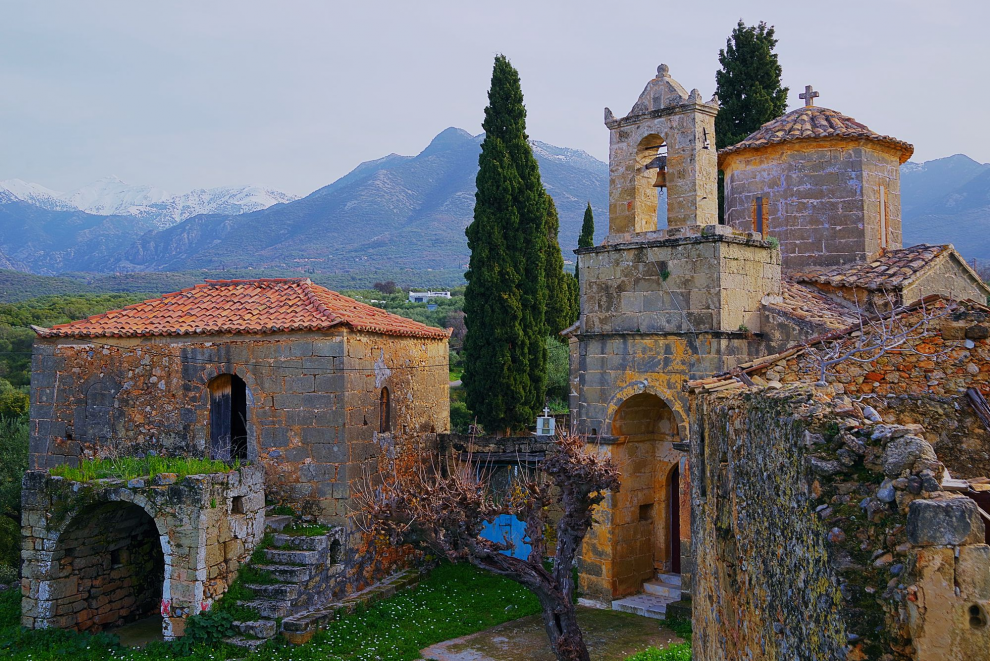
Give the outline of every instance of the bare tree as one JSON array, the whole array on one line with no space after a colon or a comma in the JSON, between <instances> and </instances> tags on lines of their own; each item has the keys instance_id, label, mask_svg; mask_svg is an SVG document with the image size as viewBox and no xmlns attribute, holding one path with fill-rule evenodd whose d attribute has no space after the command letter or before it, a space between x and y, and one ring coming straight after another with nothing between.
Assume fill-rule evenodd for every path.
<instances>
[{"instance_id":1,"label":"bare tree","mask_svg":"<svg viewBox=\"0 0 990 661\"><path fill-rule=\"evenodd\" d=\"M581 544L593 521L592 509L604 499L606 492L619 489L619 473L609 458L586 449L586 440L573 434L555 437L554 447L537 471L521 471L526 476L501 496L494 493L483 470L479 472L469 458L466 462L423 453L413 457L387 459L377 478L366 476L365 486L359 498L365 513L366 532L385 536L394 544L413 543L430 549L452 562L464 562L516 581L535 593L541 605L544 624L554 653L559 661L589 661L590 657L576 619L572 567ZM512 514L522 519L532 549L526 559L505 554L514 547L508 539L498 542L481 538L483 526L502 514ZM543 565L547 554L546 534L551 508L563 513L555 525L556 548L551 570Z\"/></svg>"},{"instance_id":2,"label":"bare tree","mask_svg":"<svg viewBox=\"0 0 990 661\"><path fill-rule=\"evenodd\" d=\"M819 383L825 382L827 372L841 362L871 363L893 350L903 353L914 353L928 356L939 355L918 351L915 347L915 342L931 335L933 322L949 314L955 306L950 302L940 300L928 304L925 299L911 306L896 306L894 298L887 294L887 309L891 311L870 315L860 307L855 332L842 334L807 345L805 353L812 361L819 373Z\"/></svg>"}]
</instances>

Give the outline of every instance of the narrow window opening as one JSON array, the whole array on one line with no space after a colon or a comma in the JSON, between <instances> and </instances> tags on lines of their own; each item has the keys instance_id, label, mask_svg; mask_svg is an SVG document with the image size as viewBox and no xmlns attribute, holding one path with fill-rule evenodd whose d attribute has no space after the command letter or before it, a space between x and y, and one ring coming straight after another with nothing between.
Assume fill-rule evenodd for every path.
<instances>
[{"instance_id":1,"label":"narrow window opening","mask_svg":"<svg viewBox=\"0 0 990 661\"><path fill-rule=\"evenodd\" d=\"M236 375L222 373L209 382L211 406L210 414L211 436L211 458L230 462L235 459L247 459L247 394L245 382Z\"/></svg>"},{"instance_id":2,"label":"narrow window opening","mask_svg":"<svg viewBox=\"0 0 990 661\"><path fill-rule=\"evenodd\" d=\"M231 514L237 515L241 515L245 514L244 500L244 496L233 496L231 503Z\"/></svg>"},{"instance_id":3,"label":"narrow window opening","mask_svg":"<svg viewBox=\"0 0 990 661\"><path fill-rule=\"evenodd\" d=\"M881 250L886 250L888 246L888 226L887 203L887 191L885 187L881 185L879 199L879 220L880 246Z\"/></svg>"},{"instance_id":4,"label":"narrow window opening","mask_svg":"<svg viewBox=\"0 0 990 661\"><path fill-rule=\"evenodd\" d=\"M122 553L122 549L117 549L111 550L110 555L110 560L111 566L119 566L123 564Z\"/></svg>"},{"instance_id":5,"label":"narrow window opening","mask_svg":"<svg viewBox=\"0 0 990 661\"><path fill-rule=\"evenodd\" d=\"M382 388L380 395L380 416L379 433L389 433L391 430L390 394L388 388Z\"/></svg>"},{"instance_id":6,"label":"narrow window opening","mask_svg":"<svg viewBox=\"0 0 990 661\"><path fill-rule=\"evenodd\" d=\"M766 234L765 222L766 220L766 200L761 196L757 196L753 204L753 231L758 233L765 238Z\"/></svg>"}]
</instances>

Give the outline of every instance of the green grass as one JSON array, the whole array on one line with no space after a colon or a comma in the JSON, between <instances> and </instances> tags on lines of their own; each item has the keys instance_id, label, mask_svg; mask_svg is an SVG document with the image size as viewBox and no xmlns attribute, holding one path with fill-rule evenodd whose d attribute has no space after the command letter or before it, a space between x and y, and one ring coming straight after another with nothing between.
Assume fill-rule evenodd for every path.
<instances>
[{"instance_id":1,"label":"green grass","mask_svg":"<svg viewBox=\"0 0 990 661\"><path fill-rule=\"evenodd\" d=\"M239 460L230 465L222 461L194 458L147 457L142 458L125 457L116 459L83 460L78 467L62 465L50 469L50 473L77 482L88 482L103 478L129 479L141 477L153 478L161 473L176 473L179 481L190 475L228 472L240 468Z\"/></svg>"},{"instance_id":2,"label":"green grass","mask_svg":"<svg viewBox=\"0 0 990 661\"><path fill-rule=\"evenodd\" d=\"M682 643L661 649L657 648L650 648L626 658L626 661L691 661L691 647L689 643Z\"/></svg>"},{"instance_id":3,"label":"green grass","mask_svg":"<svg viewBox=\"0 0 990 661\"><path fill-rule=\"evenodd\" d=\"M286 535L300 537L315 537L327 534L330 530L330 527L319 524L310 524L299 522L294 522L284 528L281 532Z\"/></svg>"},{"instance_id":4,"label":"green grass","mask_svg":"<svg viewBox=\"0 0 990 661\"><path fill-rule=\"evenodd\" d=\"M413 661L419 658L419 650L433 644L486 629L500 623L539 612L538 602L532 594L514 582L475 569L467 565L441 565L415 588L403 591L363 611L340 617L305 646L294 647L276 638L250 658L280 661ZM245 655L243 651L203 643L192 646L154 643L140 651L118 647L113 636L81 634L59 630L25 631L19 627L19 591L9 590L0 594L0 658L22 661L63 661L68 656L74 661L93 661L107 659L125 659L137 661L179 658L183 647L193 661L220 661Z\"/></svg>"}]
</instances>

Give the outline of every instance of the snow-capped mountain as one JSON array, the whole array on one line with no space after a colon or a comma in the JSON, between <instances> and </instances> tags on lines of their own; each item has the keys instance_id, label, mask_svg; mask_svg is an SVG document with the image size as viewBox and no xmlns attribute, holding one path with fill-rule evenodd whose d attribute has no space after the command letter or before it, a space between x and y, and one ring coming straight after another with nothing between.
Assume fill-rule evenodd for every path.
<instances>
[{"instance_id":1,"label":"snow-capped mountain","mask_svg":"<svg viewBox=\"0 0 990 661\"><path fill-rule=\"evenodd\" d=\"M173 225L193 216L204 214L236 215L265 209L275 204L291 202L298 197L283 192L256 186L244 186L240 187L222 187L210 189L198 189L182 195L168 197L155 203L130 207L125 214L154 219L159 226L166 227Z\"/></svg>"},{"instance_id":2,"label":"snow-capped mountain","mask_svg":"<svg viewBox=\"0 0 990 661\"><path fill-rule=\"evenodd\" d=\"M110 176L65 195L66 199L77 209L96 215L135 215L128 211L136 207L144 207L158 203L170 197L165 191L151 186L135 186L126 183L115 176Z\"/></svg>"},{"instance_id":3,"label":"snow-capped mountain","mask_svg":"<svg viewBox=\"0 0 990 661\"><path fill-rule=\"evenodd\" d=\"M7 203L19 200L52 211L75 211L76 207L66 200L64 194L47 188L38 184L26 182L19 179L0 181L0 203Z\"/></svg>"},{"instance_id":4,"label":"snow-capped mountain","mask_svg":"<svg viewBox=\"0 0 990 661\"><path fill-rule=\"evenodd\" d=\"M20 201L52 211L83 211L90 214L104 216L132 216L150 220L160 228L169 227L195 215L208 214L236 215L265 209L275 204L293 201L298 197L283 192L256 186L232 186L196 190L180 195L173 195L154 187L128 184L113 175L69 193L58 192L37 184L15 179L0 182L0 204Z\"/></svg>"}]
</instances>

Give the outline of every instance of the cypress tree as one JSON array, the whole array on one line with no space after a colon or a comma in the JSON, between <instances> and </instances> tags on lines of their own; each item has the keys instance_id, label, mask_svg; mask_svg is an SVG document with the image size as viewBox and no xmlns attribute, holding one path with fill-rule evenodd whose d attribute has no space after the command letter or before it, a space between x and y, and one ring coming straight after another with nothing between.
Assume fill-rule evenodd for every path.
<instances>
[{"instance_id":1,"label":"cypress tree","mask_svg":"<svg viewBox=\"0 0 990 661\"><path fill-rule=\"evenodd\" d=\"M716 72L716 91L721 105L716 120L716 142L719 149L737 144L765 123L784 114L787 104L788 88L781 86L781 68L777 55L773 51L777 43L774 27L762 22L755 26L746 26L741 19L727 40L725 49L719 51L720 70Z\"/></svg>"},{"instance_id":2,"label":"cypress tree","mask_svg":"<svg viewBox=\"0 0 990 661\"><path fill-rule=\"evenodd\" d=\"M466 276L465 307L467 331L465 339L466 368L462 378L468 407L489 431L521 429L530 424L543 404L546 384L546 291L545 258L547 251L546 196L525 130L525 110L518 73L503 55L496 56L483 126L485 135L480 156L474 219L466 231L471 256Z\"/></svg>"},{"instance_id":3,"label":"cypress tree","mask_svg":"<svg viewBox=\"0 0 990 661\"><path fill-rule=\"evenodd\" d=\"M551 197L546 195L547 207L546 224L547 234L547 250L545 262L547 299L545 320L548 333L555 338L561 339L558 333L572 324L576 317L573 301L573 277L564 270L564 262L558 241L559 219L555 205Z\"/></svg>"},{"instance_id":4,"label":"cypress tree","mask_svg":"<svg viewBox=\"0 0 990 661\"><path fill-rule=\"evenodd\" d=\"M595 233L593 212L589 201L584 214L581 231L579 236L578 245L579 248L590 247L594 247L594 231Z\"/></svg>"},{"instance_id":5,"label":"cypress tree","mask_svg":"<svg viewBox=\"0 0 990 661\"><path fill-rule=\"evenodd\" d=\"M592 208L589 201L586 208L578 241L578 248L594 247L594 221ZM572 296L574 315L575 321L580 314L580 293L579 268L575 267Z\"/></svg>"}]
</instances>

